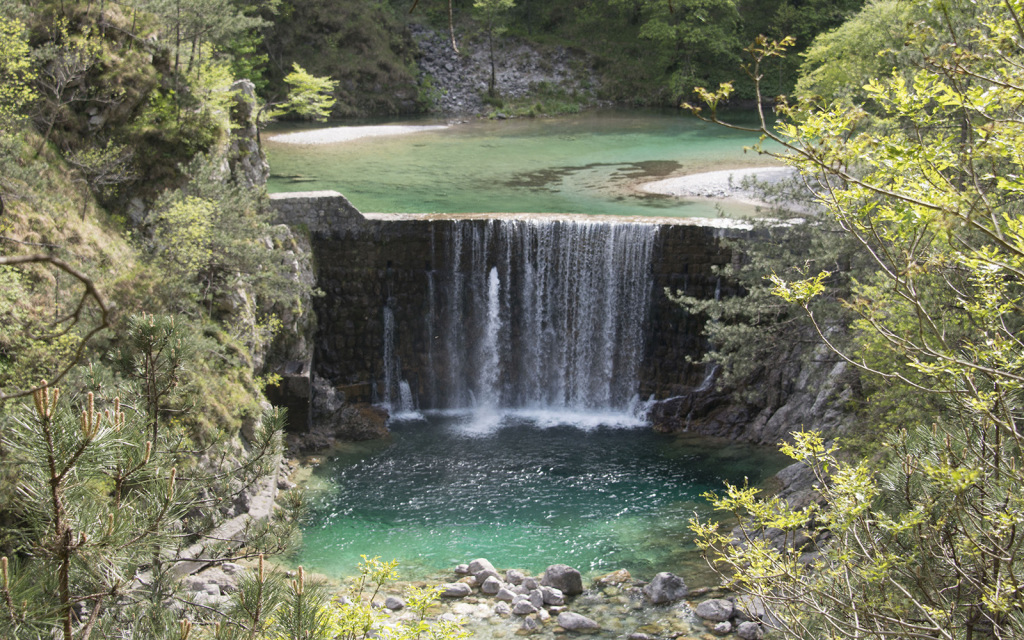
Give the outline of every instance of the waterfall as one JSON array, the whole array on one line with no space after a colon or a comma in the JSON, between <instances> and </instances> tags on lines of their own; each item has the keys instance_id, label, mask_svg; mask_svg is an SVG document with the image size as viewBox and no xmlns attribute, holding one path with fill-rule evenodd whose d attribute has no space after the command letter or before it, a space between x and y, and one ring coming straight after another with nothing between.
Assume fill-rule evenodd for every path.
<instances>
[{"instance_id":1,"label":"waterfall","mask_svg":"<svg viewBox=\"0 0 1024 640\"><path fill-rule=\"evenodd\" d=\"M635 403L652 282L649 271L657 226L640 223L612 223L597 221L492 220L483 225L478 221L453 221L448 224L446 269L438 269L436 288L431 280L430 322L440 329L429 358L444 382L436 386L435 408L462 409L483 406L522 410L563 410L577 412L621 412Z\"/></svg>"},{"instance_id":2,"label":"waterfall","mask_svg":"<svg viewBox=\"0 0 1024 640\"><path fill-rule=\"evenodd\" d=\"M408 414L414 414L416 410L415 403L410 385L407 381L401 378L401 364L395 353L395 326L394 313L390 305L386 305L383 310L383 323L384 327L383 344L384 377L383 386L383 392L380 399L382 404L394 415Z\"/></svg>"},{"instance_id":3,"label":"waterfall","mask_svg":"<svg viewBox=\"0 0 1024 640\"><path fill-rule=\"evenodd\" d=\"M400 365L395 355L394 314L390 306L386 305L383 309L383 360L384 364L383 377L383 388L380 399L384 405L391 406L397 394L397 385L400 378Z\"/></svg>"},{"instance_id":4,"label":"waterfall","mask_svg":"<svg viewBox=\"0 0 1024 640\"><path fill-rule=\"evenodd\" d=\"M500 400L500 391L498 383L500 374L501 360L499 352L499 334L502 326L500 297L500 283L497 267L493 267L490 272L488 282L488 296L487 319L483 339L481 343L481 370L480 374L481 392L478 397L486 407L498 407Z\"/></svg>"}]
</instances>

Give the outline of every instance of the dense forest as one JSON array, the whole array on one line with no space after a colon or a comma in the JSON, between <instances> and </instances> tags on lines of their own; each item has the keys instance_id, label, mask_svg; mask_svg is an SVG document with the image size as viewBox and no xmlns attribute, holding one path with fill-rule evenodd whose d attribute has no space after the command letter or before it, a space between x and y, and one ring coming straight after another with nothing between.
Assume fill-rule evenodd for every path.
<instances>
[{"instance_id":1,"label":"dense forest","mask_svg":"<svg viewBox=\"0 0 1024 640\"><path fill-rule=\"evenodd\" d=\"M1024 8L1019 1L567 0L340 1L308 0L0 0L0 534L0 638L296 638L374 637L379 619L369 606L334 607L323 583L265 568L263 557L289 549L303 509L300 492L285 492L272 519L240 519L280 463L283 416L264 401L275 364L293 357L315 288L304 276L302 237L271 219L258 133L271 118L321 118L427 112L435 106L433 83L419 71L411 23L444 35L454 47L496 39L569 50L597 77L596 100L637 106L689 104L701 116L718 122L720 105L740 102L763 111L761 134L780 143L820 209L808 207L802 224L767 227L726 274L745 286L743 299L679 302L721 321L708 324L712 360L724 366L723 385L748 380L793 340L818 340L861 375L861 394L850 406L865 426L847 443L802 435L786 449L818 474L822 501L804 506L763 498L752 488L734 487L715 504L748 522L744 545L706 523L692 523L702 544L736 589L760 596L780 633L800 638L1008 638L1024 636L1022 461L1021 279L1024 275L1024 229L1020 212ZM182 596L177 566L212 559L252 563L229 607L218 610ZM393 577L393 566L370 561L359 584L369 591ZM244 545L204 537L227 521L242 522ZM454 626L401 628L402 637L458 635ZM785 532L788 543L769 544L765 531ZM423 612L436 593L409 598Z\"/></svg>"}]
</instances>

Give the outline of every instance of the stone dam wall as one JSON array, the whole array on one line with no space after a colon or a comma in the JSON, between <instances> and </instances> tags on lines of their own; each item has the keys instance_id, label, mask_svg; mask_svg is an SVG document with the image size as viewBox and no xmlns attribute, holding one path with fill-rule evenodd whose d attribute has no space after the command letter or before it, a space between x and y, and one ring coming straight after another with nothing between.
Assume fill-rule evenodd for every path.
<instances>
[{"instance_id":1,"label":"stone dam wall","mask_svg":"<svg viewBox=\"0 0 1024 640\"><path fill-rule=\"evenodd\" d=\"M407 380L420 408L428 408L441 372L431 370L428 355L438 330L424 321L429 313L432 275L451 267L451 254L440 249L452 225L488 225L495 219L516 219L524 216L462 215L361 214L339 193L329 191L271 195L279 220L310 236L318 288L325 294L312 301L318 322L312 371L330 381L350 402L374 402L385 377L385 305L393 313L391 356L399 361L401 379ZM643 219L658 226L651 259L650 295L645 348L640 370L639 397L664 399L688 393L706 382L707 367L690 362L700 357L706 347L701 334L704 319L688 314L667 298L663 289L682 290L695 297L736 294L730 283L720 280L712 268L734 259L721 240L747 233L720 220ZM566 216L528 216L533 218L566 219ZM609 216L609 224L622 220Z\"/></svg>"}]
</instances>

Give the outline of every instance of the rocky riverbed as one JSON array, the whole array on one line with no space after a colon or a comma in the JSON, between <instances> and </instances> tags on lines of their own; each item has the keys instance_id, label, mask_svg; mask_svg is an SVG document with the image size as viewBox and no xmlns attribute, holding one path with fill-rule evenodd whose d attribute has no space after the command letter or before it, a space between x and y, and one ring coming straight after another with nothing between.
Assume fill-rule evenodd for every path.
<instances>
[{"instance_id":1,"label":"rocky riverbed","mask_svg":"<svg viewBox=\"0 0 1024 640\"><path fill-rule=\"evenodd\" d=\"M577 569L563 564L551 565L537 577L516 568L499 569L482 557L427 580L389 583L370 604L386 615L389 625L411 620L415 614L406 609L404 600L408 587L440 587L441 596L429 612L431 620L447 619L460 625L474 637L496 639L527 635L553 639L564 634L591 633L596 637L642 640L737 638L757 640L772 631L772 621L762 602L750 596L735 596L715 587L690 588L683 577L666 572L658 573L650 580L637 580L625 568L587 579ZM197 603L213 608L227 608L246 568L234 563L225 563L182 577ZM776 474L772 491L794 509L821 502L814 475L804 464L794 463ZM768 530L761 535L768 543L780 549L791 546L805 550L800 561L813 562L818 554L814 550L827 543L829 532L814 532ZM290 489L308 467L289 460L281 465L276 485L282 490ZM339 604L343 602L352 579L337 586Z\"/></svg>"},{"instance_id":2,"label":"rocky riverbed","mask_svg":"<svg viewBox=\"0 0 1024 640\"><path fill-rule=\"evenodd\" d=\"M438 585L442 593L429 613L432 620L447 620L458 624L474 637L495 639L526 635L552 638L566 634L591 634L596 637L650 640L673 638L708 640L715 637L737 637L746 640L760 640L771 625L761 602L748 596L735 597L706 588L691 591L680 576L661 572L649 581L635 580L624 568L585 582L579 571L566 565L552 565L539 577L517 569L497 570L487 559L482 558L454 567L452 573L433 582L391 583L370 604L384 613L389 625L413 620L419 615L405 608L404 593L410 583L418 587ZM213 607L227 607L245 568L228 563L185 578L197 602ZM340 589L338 604L345 607L344 587Z\"/></svg>"}]
</instances>

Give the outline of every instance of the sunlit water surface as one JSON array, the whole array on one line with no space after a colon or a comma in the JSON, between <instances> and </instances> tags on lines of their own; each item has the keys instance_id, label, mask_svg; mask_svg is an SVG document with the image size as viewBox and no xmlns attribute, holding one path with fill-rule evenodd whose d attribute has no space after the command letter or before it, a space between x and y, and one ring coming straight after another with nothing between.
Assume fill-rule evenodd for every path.
<instances>
[{"instance_id":1,"label":"sunlit water surface","mask_svg":"<svg viewBox=\"0 0 1024 640\"><path fill-rule=\"evenodd\" d=\"M361 554L399 560L403 577L424 577L450 571L456 564L487 556L496 566L540 573L549 563L567 563L590 575L626 567L637 578L649 578L658 571L677 571L693 585L714 583L695 550L686 522L695 514L710 514L702 492L721 489L724 481L757 483L786 464L774 451L715 439L657 434L628 416L580 416L569 425L567 417L527 412L486 417L465 414L430 415L423 419L394 420L390 441L348 445L315 472L312 520L305 530L299 563L332 576L353 575Z\"/></svg>"},{"instance_id":2,"label":"sunlit water surface","mask_svg":"<svg viewBox=\"0 0 1024 640\"><path fill-rule=\"evenodd\" d=\"M273 134L297 131L296 127L281 127L263 134L272 172L268 187L272 193L330 189L342 192L360 211L388 213L561 213L693 217L752 215L752 205L717 202L709 199L687 200L643 193L635 185L669 176L772 163L771 159L743 149L757 142L755 135L705 123L689 115L673 112L612 110L591 112L571 117L466 122L440 130L319 145L286 144L273 141ZM754 125L751 114L739 113L728 116L737 123ZM439 124L429 119L407 124Z\"/></svg>"}]
</instances>

